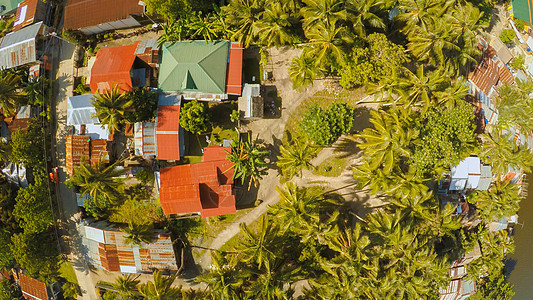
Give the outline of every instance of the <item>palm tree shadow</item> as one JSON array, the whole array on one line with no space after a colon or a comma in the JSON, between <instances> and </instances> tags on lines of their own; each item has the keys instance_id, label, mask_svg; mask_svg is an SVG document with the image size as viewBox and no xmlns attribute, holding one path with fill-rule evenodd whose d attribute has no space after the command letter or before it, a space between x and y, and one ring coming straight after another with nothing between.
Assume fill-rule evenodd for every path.
<instances>
[{"instance_id":1,"label":"palm tree shadow","mask_svg":"<svg viewBox=\"0 0 533 300\"><path fill-rule=\"evenodd\" d=\"M237 210L255 207L256 205L257 198L259 186L256 187L253 183L248 190L248 183L243 184L237 185L235 187L235 204Z\"/></svg>"}]
</instances>

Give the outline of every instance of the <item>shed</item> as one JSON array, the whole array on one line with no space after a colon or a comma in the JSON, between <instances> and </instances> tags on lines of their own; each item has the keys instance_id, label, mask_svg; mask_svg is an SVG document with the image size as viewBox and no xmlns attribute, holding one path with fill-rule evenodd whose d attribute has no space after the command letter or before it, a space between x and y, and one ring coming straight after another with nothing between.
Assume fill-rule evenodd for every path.
<instances>
[{"instance_id":1,"label":"shed","mask_svg":"<svg viewBox=\"0 0 533 300\"><path fill-rule=\"evenodd\" d=\"M245 83L243 90L242 95L239 99L238 105L239 107L239 111L244 113L244 118L262 118L264 113L264 104L263 99L260 93L260 84L251 84Z\"/></svg>"},{"instance_id":2,"label":"shed","mask_svg":"<svg viewBox=\"0 0 533 300\"><path fill-rule=\"evenodd\" d=\"M46 34L49 28L41 22L25 27L17 31L9 33L5 36L0 44L0 69L7 69L29 64L35 64L39 58L37 54L38 46L38 37Z\"/></svg>"},{"instance_id":3,"label":"shed","mask_svg":"<svg viewBox=\"0 0 533 300\"><path fill-rule=\"evenodd\" d=\"M497 37L492 40L490 44L493 49L495 50L497 55L504 64L508 63L512 60L513 56L507 46Z\"/></svg>"},{"instance_id":4,"label":"shed","mask_svg":"<svg viewBox=\"0 0 533 300\"><path fill-rule=\"evenodd\" d=\"M85 256L88 262L97 267L109 271L119 271L123 273L151 273L153 269L164 271L176 272L178 269L172 241L168 232L161 230L155 230L153 236L153 243L148 244L144 243L139 246L125 243L127 235L117 227L105 222L94 222L90 223L85 221L80 231Z\"/></svg>"},{"instance_id":5,"label":"shed","mask_svg":"<svg viewBox=\"0 0 533 300\"><path fill-rule=\"evenodd\" d=\"M19 285L24 298L30 300L47 300L51 299L51 294L48 290L46 284L43 282L25 275L19 272L15 277L18 285Z\"/></svg>"},{"instance_id":6,"label":"shed","mask_svg":"<svg viewBox=\"0 0 533 300\"><path fill-rule=\"evenodd\" d=\"M159 94L156 123L156 128L157 158L160 160L180 160L180 157L184 154L183 130L179 124L180 113L181 95L165 93Z\"/></svg>"},{"instance_id":7,"label":"shed","mask_svg":"<svg viewBox=\"0 0 533 300\"><path fill-rule=\"evenodd\" d=\"M152 158L156 156L156 123L152 122L138 122L134 124L134 135L135 155L139 155L148 158Z\"/></svg>"},{"instance_id":8,"label":"shed","mask_svg":"<svg viewBox=\"0 0 533 300\"><path fill-rule=\"evenodd\" d=\"M13 31L17 31L26 26L39 22L46 22L49 5L41 0L25 0L18 5L15 20L13 24Z\"/></svg>"},{"instance_id":9,"label":"shed","mask_svg":"<svg viewBox=\"0 0 533 300\"><path fill-rule=\"evenodd\" d=\"M477 188L481 177L481 165L479 157L468 157L462 161L456 166L451 168L451 179L449 191L454 191L468 189L473 189Z\"/></svg>"},{"instance_id":10,"label":"shed","mask_svg":"<svg viewBox=\"0 0 533 300\"><path fill-rule=\"evenodd\" d=\"M78 30L89 35L111 30L141 26L144 18L141 16L144 12L144 7L140 5L138 0L68 0L64 10L64 28L74 30Z\"/></svg>"},{"instance_id":11,"label":"shed","mask_svg":"<svg viewBox=\"0 0 533 300\"><path fill-rule=\"evenodd\" d=\"M86 135L93 139L108 139L109 135L108 125L100 125L99 119L95 116L97 112L92 104L93 94L85 94L83 95L68 97L67 104L67 125L74 126L76 135Z\"/></svg>"}]
</instances>

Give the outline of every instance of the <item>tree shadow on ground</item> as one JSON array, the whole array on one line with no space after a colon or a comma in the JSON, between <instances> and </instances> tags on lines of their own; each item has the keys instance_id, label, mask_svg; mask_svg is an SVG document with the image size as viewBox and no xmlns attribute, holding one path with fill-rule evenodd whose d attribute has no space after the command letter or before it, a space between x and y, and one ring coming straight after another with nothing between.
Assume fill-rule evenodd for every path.
<instances>
[{"instance_id":1,"label":"tree shadow on ground","mask_svg":"<svg viewBox=\"0 0 533 300\"><path fill-rule=\"evenodd\" d=\"M259 186L255 187L253 183L249 186L249 182L245 182L244 184L236 185L235 188L235 202L237 210L255 207L256 205L257 198Z\"/></svg>"}]
</instances>

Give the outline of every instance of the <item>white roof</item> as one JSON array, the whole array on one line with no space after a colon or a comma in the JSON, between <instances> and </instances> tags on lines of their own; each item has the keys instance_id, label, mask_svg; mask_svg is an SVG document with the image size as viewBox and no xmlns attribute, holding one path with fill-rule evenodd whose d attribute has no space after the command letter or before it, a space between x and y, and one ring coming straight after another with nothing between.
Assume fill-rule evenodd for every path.
<instances>
[{"instance_id":1,"label":"white roof","mask_svg":"<svg viewBox=\"0 0 533 300\"><path fill-rule=\"evenodd\" d=\"M481 175L481 163L479 157L467 157L456 166L451 168L451 179L450 190L461 190L467 188L475 188L478 186Z\"/></svg>"},{"instance_id":2,"label":"white roof","mask_svg":"<svg viewBox=\"0 0 533 300\"><path fill-rule=\"evenodd\" d=\"M84 226L85 228L85 237L88 239L101 243L105 243L104 233L102 229L96 228L89 226Z\"/></svg>"},{"instance_id":3,"label":"white roof","mask_svg":"<svg viewBox=\"0 0 533 300\"><path fill-rule=\"evenodd\" d=\"M95 117L96 111L92 104L92 100L95 96L91 94L85 94L83 95L68 97L67 108L67 125L98 124L99 122L98 118Z\"/></svg>"}]
</instances>

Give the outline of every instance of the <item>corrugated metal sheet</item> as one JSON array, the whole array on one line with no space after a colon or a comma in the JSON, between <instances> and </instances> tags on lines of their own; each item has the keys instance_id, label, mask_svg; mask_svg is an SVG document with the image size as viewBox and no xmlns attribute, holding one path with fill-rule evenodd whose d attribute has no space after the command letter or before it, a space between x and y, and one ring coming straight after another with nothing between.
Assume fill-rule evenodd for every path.
<instances>
[{"instance_id":1,"label":"corrugated metal sheet","mask_svg":"<svg viewBox=\"0 0 533 300\"><path fill-rule=\"evenodd\" d=\"M44 300L48 300L48 294L45 283L33 278L27 276L23 274L19 273L18 278L19 276L19 285L24 297L27 299Z\"/></svg>"},{"instance_id":2,"label":"corrugated metal sheet","mask_svg":"<svg viewBox=\"0 0 533 300\"><path fill-rule=\"evenodd\" d=\"M138 42L132 45L106 48L103 48L98 51L94 64L91 70L90 86L93 93L98 91L102 92L108 90L114 86L119 86L124 91L130 91L132 88L131 70L135 59L135 52Z\"/></svg>"},{"instance_id":3,"label":"corrugated metal sheet","mask_svg":"<svg viewBox=\"0 0 533 300\"><path fill-rule=\"evenodd\" d=\"M88 239L90 239L100 243L105 243L104 231L101 229L88 226L85 226L85 237Z\"/></svg>"},{"instance_id":4,"label":"corrugated metal sheet","mask_svg":"<svg viewBox=\"0 0 533 300\"><path fill-rule=\"evenodd\" d=\"M136 48L135 55L140 59L146 63L153 67L157 66L159 63L159 49L157 39L146 40L140 41Z\"/></svg>"},{"instance_id":5,"label":"corrugated metal sheet","mask_svg":"<svg viewBox=\"0 0 533 300\"><path fill-rule=\"evenodd\" d=\"M159 105L157 113L157 128L156 132L157 150L157 158L161 160L179 160L180 158L179 122L180 110L180 105Z\"/></svg>"},{"instance_id":6,"label":"corrugated metal sheet","mask_svg":"<svg viewBox=\"0 0 533 300\"><path fill-rule=\"evenodd\" d=\"M513 57L513 56L510 51L504 43L497 37L492 40L490 44L491 46L495 50L497 55L502 61L505 64L509 63Z\"/></svg>"},{"instance_id":7,"label":"corrugated metal sheet","mask_svg":"<svg viewBox=\"0 0 533 300\"><path fill-rule=\"evenodd\" d=\"M499 72L498 68L493 60L484 54L482 60L478 65L475 70L468 75L468 78L473 84L487 95L489 95L491 88L498 82L499 76Z\"/></svg>"},{"instance_id":8,"label":"corrugated metal sheet","mask_svg":"<svg viewBox=\"0 0 533 300\"><path fill-rule=\"evenodd\" d=\"M94 98L94 94L85 94L76 96L68 97L67 108L67 125L79 125L98 124L99 122L98 118L94 116L96 113L96 111L92 104Z\"/></svg>"},{"instance_id":9,"label":"corrugated metal sheet","mask_svg":"<svg viewBox=\"0 0 533 300\"><path fill-rule=\"evenodd\" d=\"M242 45L236 43L232 43L230 48L228 68L227 76L226 89L226 93L234 95L241 95L242 89L242 77L243 49Z\"/></svg>"},{"instance_id":10,"label":"corrugated metal sheet","mask_svg":"<svg viewBox=\"0 0 533 300\"><path fill-rule=\"evenodd\" d=\"M134 138L135 151L135 155L140 155L146 158L152 157L156 156L156 123L152 122L138 122L134 124L135 129L134 133L135 139Z\"/></svg>"},{"instance_id":11,"label":"corrugated metal sheet","mask_svg":"<svg viewBox=\"0 0 533 300\"><path fill-rule=\"evenodd\" d=\"M36 44L36 38L38 34L42 34L44 26L42 22L40 22L24 28L18 31L7 34L2 41L0 45L0 68L7 69L35 62L37 61Z\"/></svg>"},{"instance_id":12,"label":"corrugated metal sheet","mask_svg":"<svg viewBox=\"0 0 533 300\"><path fill-rule=\"evenodd\" d=\"M202 217L219 215L233 213L236 211L232 183L233 170L231 168L231 162L226 160L226 152L230 149L217 146L211 146L204 149L204 157L202 163L182 165L160 169L161 184L160 191L160 203L165 214L200 213Z\"/></svg>"},{"instance_id":13,"label":"corrugated metal sheet","mask_svg":"<svg viewBox=\"0 0 533 300\"><path fill-rule=\"evenodd\" d=\"M19 30L26 26L30 25L34 23L46 20L46 15L48 7L47 4L40 0L25 0L18 5L16 16L13 26L13 31Z\"/></svg>"},{"instance_id":14,"label":"corrugated metal sheet","mask_svg":"<svg viewBox=\"0 0 533 300\"><path fill-rule=\"evenodd\" d=\"M102 158L105 162L109 162L108 143L109 142L105 139L99 139L95 140L91 140L91 150L90 155L91 159L91 164L96 165Z\"/></svg>"},{"instance_id":15,"label":"corrugated metal sheet","mask_svg":"<svg viewBox=\"0 0 533 300\"><path fill-rule=\"evenodd\" d=\"M99 249L100 259L102 267L109 271L120 271L119 263L118 254L116 247L116 245L108 244L99 244Z\"/></svg>"},{"instance_id":16,"label":"corrugated metal sheet","mask_svg":"<svg viewBox=\"0 0 533 300\"><path fill-rule=\"evenodd\" d=\"M511 84L514 82L514 77L511 72L504 64L500 62L498 65L499 73L499 80L510 85Z\"/></svg>"},{"instance_id":17,"label":"corrugated metal sheet","mask_svg":"<svg viewBox=\"0 0 533 300\"><path fill-rule=\"evenodd\" d=\"M163 46L161 67L160 68L158 85L161 90L166 91L180 91L220 94L224 94L226 89L226 80L229 50L229 42L225 41L208 42L204 41L179 41L181 42L168 43Z\"/></svg>"},{"instance_id":18,"label":"corrugated metal sheet","mask_svg":"<svg viewBox=\"0 0 533 300\"><path fill-rule=\"evenodd\" d=\"M89 142L90 138L86 136L78 136L68 135L66 143L66 163L67 173L71 175L74 173L74 168L80 165L81 160L84 159L88 160L90 155Z\"/></svg>"},{"instance_id":19,"label":"corrugated metal sheet","mask_svg":"<svg viewBox=\"0 0 533 300\"><path fill-rule=\"evenodd\" d=\"M126 20L131 19L129 15L136 14L142 14L144 10L144 7L138 4L138 0L68 0L64 10L64 27L69 29L78 30L93 27L102 31L106 30L105 23L112 23L111 28L108 29L113 29L121 24L127 26L131 23ZM115 24L115 21L125 21ZM138 22L136 22L132 25L137 26Z\"/></svg>"}]
</instances>

